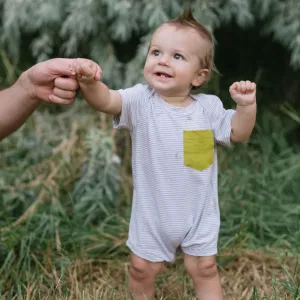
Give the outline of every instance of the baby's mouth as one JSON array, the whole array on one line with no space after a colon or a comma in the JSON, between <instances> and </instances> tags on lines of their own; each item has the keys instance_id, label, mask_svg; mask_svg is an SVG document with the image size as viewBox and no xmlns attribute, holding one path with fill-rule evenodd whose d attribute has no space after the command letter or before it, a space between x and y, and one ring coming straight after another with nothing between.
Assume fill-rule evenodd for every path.
<instances>
[{"instance_id":1,"label":"baby's mouth","mask_svg":"<svg viewBox=\"0 0 300 300\"><path fill-rule=\"evenodd\" d=\"M155 75L161 78L170 78L173 77L169 75L169 74L161 72L156 72Z\"/></svg>"}]
</instances>

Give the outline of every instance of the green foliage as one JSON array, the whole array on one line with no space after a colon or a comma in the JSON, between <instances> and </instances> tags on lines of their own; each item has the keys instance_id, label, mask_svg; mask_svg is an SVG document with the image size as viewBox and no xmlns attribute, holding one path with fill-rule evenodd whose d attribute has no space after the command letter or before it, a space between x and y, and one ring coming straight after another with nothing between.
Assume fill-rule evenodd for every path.
<instances>
[{"instance_id":1,"label":"green foliage","mask_svg":"<svg viewBox=\"0 0 300 300\"><path fill-rule=\"evenodd\" d=\"M116 205L119 193L120 181L120 159L116 154L112 154L113 140L111 136L107 136L107 132L102 132L95 128L91 128L88 132L85 140L86 148L89 154L89 157L87 161L82 167L82 171L81 178L76 183L72 192L75 204L74 209L74 213L83 217L84 221L83 225L92 222L97 223L97 220L110 216L110 212Z\"/></svg>"},{"instance_id":2,"label":"green foliage","mask_svg":"<svg viewBox=\"0 0 300 300\"><path fill-rule=\"evenodd\" d=\"M53 273L58 277L63 287L68 285L67 269L77 260L116 260L128 255L128 250L125 246L130 210L130 200L123 201L125 197L131 197L130 175L127 169L131 159L121 147L128 144L127 135L120 138L118 154L113 151L114 139L109 130L100 126L99 116L87 109L87 104L77 103L71 108L57 110L52 107L43 107L19 130L0 144L0 276L0 296L6 294L10 299L26 295L31 285L37 284L44 288L53 288ZM104 72L103 80L109 83L112 88L129 86L143 80L142 69L152 33L158 25L168 19L178 16L184 5L178 0L136 0L57 0L53 1L31 0L0 0L1 16L1 42L0 47L1 85L14 82L20 70L35 62L56 56L90 57L100 64ZM247 248L272 248L280 256L299 254L300 237L299 184L300 155L297 140L290 134L297 131L295 123L285 118L282 113L276 116L259 108L259 121L254 135L248 143L220 150L220 202L222 219L220 250ZM300 5L298 0L192 0L191 4L195 16L217 35L217 57L225 76L216 78L208 84L207 91L212 91L226 100L228 93L228 84L238 76L246 75L259 83L261 99L264 91L268 102L273 105L273 95L279 95L281 103L291 100L282 96L281 90L287 90L287 97L291 94L297 95L298 81L297 73L287 66L289 61L295 70L300 67L300 44L299 35ZM284 287L287 297L299 297L299 276L290 273L286 270L286 280L274 283L274 300L278 286ZM299 111L284 103L281 110L299 124ZM261 299L257 289L253 289L252 299ZM279 63L283 48L287 49ZM266 63L271 56L273 65ZM73 294L65 288L66 295ZM272 43L273 38L279 43ZM265 81L261 81L263 73Z\"/></svg>"},{"instance_id":3,"label":"green foliage","mask_svg":"<svg viewBox=\"0 0 300 300\"><path fill-rule=\"evenodd\" d=\"M220 175L220 191L222 218L223 225L220 246L227 247L232 241L239 242L244 246L250 248L262 247L267 245L284 249L294 248L295 253L300 251L300 208L298 203L299 195L300 163L299 147L290 146L287 137L290 131L287 126L288 120L284 119L282 121L270 114L264 114L264 118L256 128L257 133L247 144L237 145L228 150L220 157L222 168ZM230 232L235 234L229 239Z\"/></svg>"},{"instance_id":4,"label":"green foliage","mask_svg":"<svg viewBox=\"0 0 300 300\"><path fill-rule=\"evenodd\" d=\"M143 0L138 1L128 0L57 0L53 1L31 0L1 0L0 4L3 8L2 12L1 39L12 61L16 64L25 57L25 53L29 52L38 62L54 56L87 56L100 63L104 71L104 80L109 81L113 86L130 85L142 80L141 71L145 56L145 51L149 43L151 32L164 21L177 16L188 3L184 5L179 0L157 0L153 1ZM191 0L190 4L196 17L203 23L213 30L223 27L232 22L236 24L237 28L248 28L259 21L261 25L256 35L263 34L272 36L291 52L291 65L295 68L300 68L300 3L296 0L288 0L283 2L279 0L254 1L250 0ZM127 43L134 43L138 50L131 53L130 64L122 63L123 53L128 50ZM24 37L31 37L25 40L29 43L29 49L24 49L23 41ZM130 81L124 74L128 74L132 75ZM138 40L131 40L136 36ZM117 55L118 50L121 54Z\"/></svg>"},{"instance_id":5,"label":"green foliage","mask_svg":"<svg viewBox=\"0 0 300 300\"><path fill-rule=\"evenodd\" d=\"M272 34L276 40L277 40L285 46L291 51L291 64L295 66L299 67L300 63L300 2L296 0L288 0L283 2L281 1L256 1L261 5L258 5L258 10L262 12L261 17L266 17L267 15L270 19L265 28L266 32Z\"/></svg>"},{"instance_id":6,"label":"green foliage","mask_svg":"<svg viewBox=\"0 0 300 300\"><path fill-rule=\"evenodd\" d=\"M53 1L31 0L0 0L0 42L0 86L11 84L20 72L35 63L53 57L83 57L90 58L99 63L103 71L102 80L108 84L110 88L117 89L131 86L139 82L143 82L143 67L152 33L160 24L168 19L177 17L184 7L191 5L195 17L212 31L216 38L216 65L223 76L214 80L220 81L221 90L228 91L229 86L236 80L248 79L256 82L258 86L258 94L264 105L278 108L284 101L288 101L298 109L299 105L297 99L300 89L298 82L300 69L300 40L299 35L300 5L298 0L265 0L194 0L183 2L176 0L157 0L153 1L143 0L57 0ZM213 84L208 86L208 92L216 92L210 88ZM228 92L221 99L228 99Z\"/></svg>"},{"instance_id":7,"label":"green foliage","mask_svg":"<svg viewBox=\"0 0 300 300\"><path fill-rule=\"evenodd\" d=\"M64 109L60 114L49 114L47 109L36 111L32 119L19 130L0 144L0 176L0 294L13 297L25 295L30 285L42 286L46 289L53 289L53 271L57 272L63 287L62 292L68 294L68 271L77 260L90 261L116 261L127 258L128 250L125 245L127 235L130 210L130 200L123 201L123 183L126 178L122 169L130 162L122 148L119 152L124 154L121 165L117 155L113 150L113 139L110 131L99 127L100 121L99 114L90 111L85 103L77 102L73 107ZM282 122L272 114L266 114L264 119L260 120L253 137L249 143L235 146L229 149L220 148L220 173L219 180L222 223L220 238L220 252L231 250L233 255L241 248L249 249L266 248L276 252L276 256L294 256L299 253L300 237L300 215L298 199L300 193L299 180L299 147L289 144L288 137L294 123L284 118ZM285 281L281 280L276 283L276 289L283 288L288 296L298 295L299 278L291 272ZM119 147L128 144L122 135ZM253 299L261 299L254 292ZM226 268L226 263L220 263Z\"/></svg>"}]
</instances>

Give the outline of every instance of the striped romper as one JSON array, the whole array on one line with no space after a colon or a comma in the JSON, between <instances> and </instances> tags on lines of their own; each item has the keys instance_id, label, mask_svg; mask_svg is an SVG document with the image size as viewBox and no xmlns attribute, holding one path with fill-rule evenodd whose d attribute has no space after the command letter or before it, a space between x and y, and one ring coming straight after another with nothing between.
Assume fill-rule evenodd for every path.
<instances>
[{"instance_id":1,"label":"striped romper","mask_svg":"<svg viewBox=\"0 0 300 300\"><path fill-rule=\"evenodd\" d=\"M120 115L114 118L114 128L126 128L130 130L132 141L132 167L134 187L132 209L127 245L133 253L140 257L153 262L174 261L177 249L180 247L184 253L195 256L208 256L216 254L220 222L217 182L217 155L215 143L230 144L231 120L235 110L224 110L222 103L218 97L204 94L190 95L194 100L188 107L178 107L170 105L157 95L153 89L147 85L139 84L127 89L119 90L122 98L122 110Z\"/></svg>"}]
</instances>

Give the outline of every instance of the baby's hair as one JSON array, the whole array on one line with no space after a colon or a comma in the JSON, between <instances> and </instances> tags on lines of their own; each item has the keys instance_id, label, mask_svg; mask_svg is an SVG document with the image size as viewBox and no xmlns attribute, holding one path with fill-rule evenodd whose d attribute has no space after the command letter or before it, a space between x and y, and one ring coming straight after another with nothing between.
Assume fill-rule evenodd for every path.
<instances>
[{"instance_id":1,"label":"baby's hair","mask_svg":"<svg viewBox=\"0 0 300 300\"><path fill-rule=\"evenodd\" d=\"M207 82L211 77L213 72L219 73L217 69L214 62L214 42L213 37L210 31L203 25L198 22L193 15L190 7L186 9L180 14L178 18L171 20L165 22L164 24L169 24L173 25L177 27L189 27L195 29L201 36L205 40L206 40L208 45L207 50L204 56L200 58L201 67L208 69L208 76L203 84Z\"/></svg>"}]
</instances>

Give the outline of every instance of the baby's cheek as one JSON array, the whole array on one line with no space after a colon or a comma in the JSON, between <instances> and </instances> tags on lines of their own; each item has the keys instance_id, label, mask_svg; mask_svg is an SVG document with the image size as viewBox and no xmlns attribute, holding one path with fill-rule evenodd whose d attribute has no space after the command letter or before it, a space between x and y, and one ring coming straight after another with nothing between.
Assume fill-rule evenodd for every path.
<instances>
[{"instance_id":1,"label":"baby's cheek","mask_svg":"<svg viewBox=\"0 0 300 300\"><path fill-rule=\"evenodd\" d=\"M144 76L146 80L148 79L152 72L152 70L151 66L148 66L150 65L146 63L144 67Z\"/></svg>"}]
</instances>

